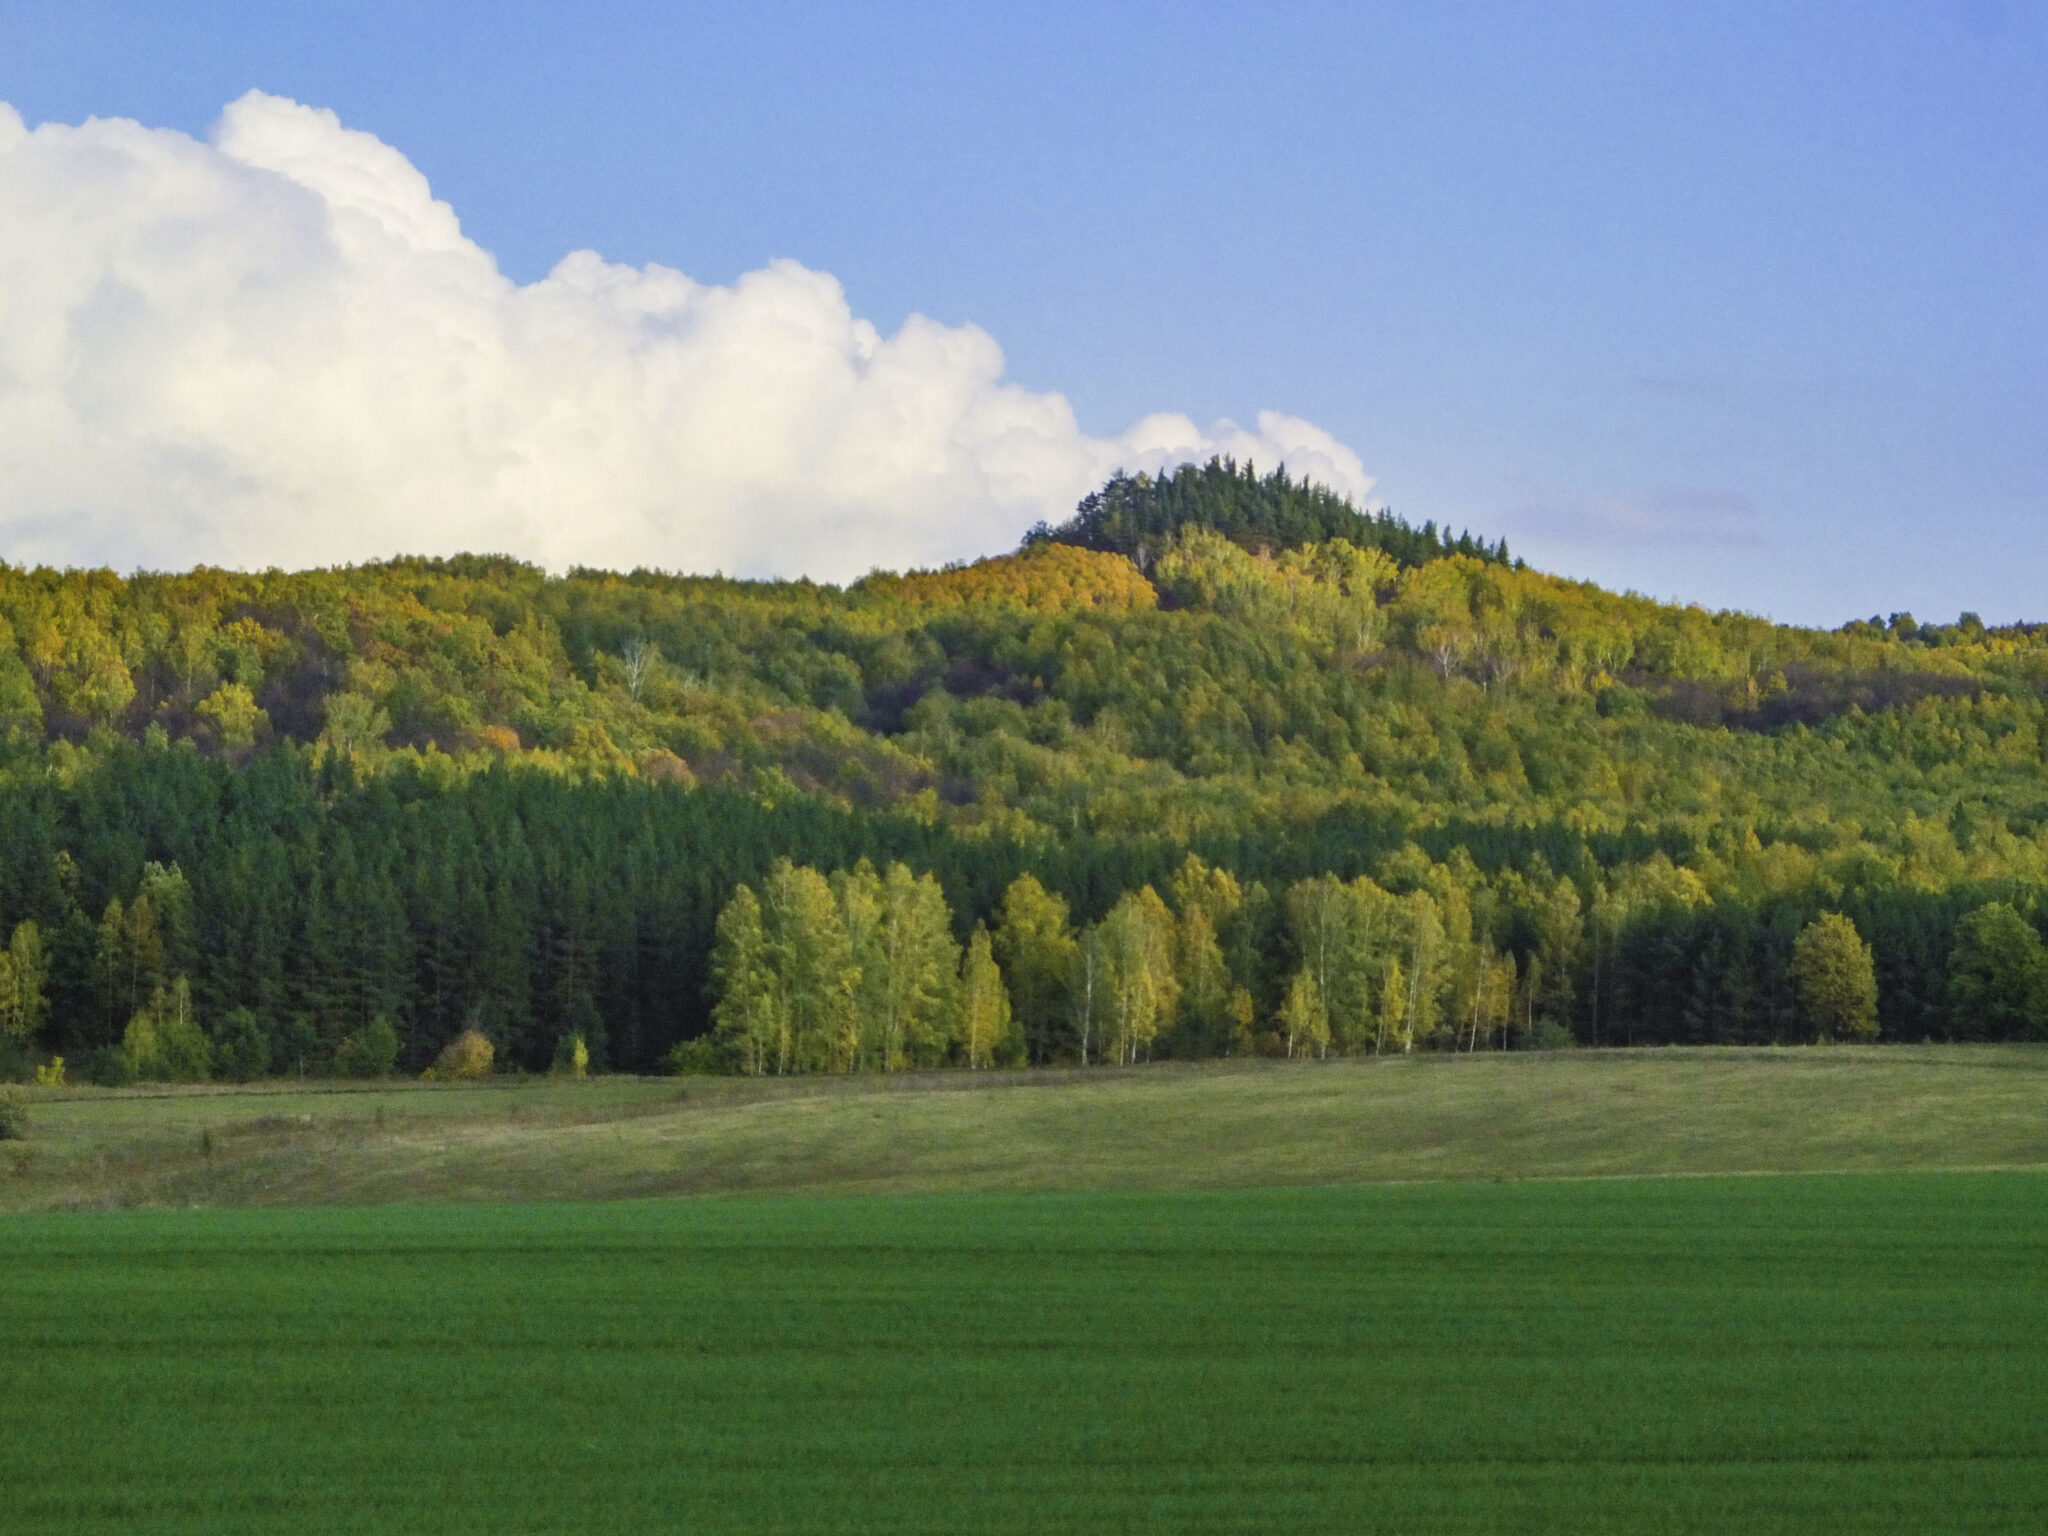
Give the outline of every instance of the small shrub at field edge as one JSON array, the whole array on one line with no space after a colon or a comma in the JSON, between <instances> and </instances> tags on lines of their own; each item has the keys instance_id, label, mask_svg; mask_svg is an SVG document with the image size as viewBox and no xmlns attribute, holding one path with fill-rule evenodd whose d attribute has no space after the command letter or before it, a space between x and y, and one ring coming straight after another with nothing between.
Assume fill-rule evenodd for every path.
<instances>
[{"instance_id":1,"label":"small shrub at field edge","mask_svg":"<svg viewBox=\"0 0 2048 1536\"><path fill-rule=\"evenodd\" d=\"M491 1041L478 1030L470 1029L459 1035L445 1047L429 1072L432 1079L447 1081L479 1079L488 1076L492 1069L495 1052Z\"/></svg>"},{"instance_id":2,"label":"small shrub at field edge","mask_svg":"<svg viewBox=\"0 0 2048 1536\"><path fill-rule=\"evenodd\" d=\"M363 1029L345 1039L336 1055L334 1065L338 1075L354 1078L383 1078L393 1073L400 1047L395 1027L387 1015L378 1014ZM488 1041L486 1053L484 1072L489 1070Z\"/></svg>"},{"instance_id":3,"label":"small shrub at field edge","mask_svg":"<svg viewBox=\"0 0 2048 1536\"><path fill-rule=\"evenodd\" d=\"M62 1056L55 1056L47 1063L35 1068L35 1077L38 1086L49 1088L65 1086L66 1081L65 1060Z\"/></svg>"},{"instance_id":4,"label":"small shrub at field edge","mask_svg":"<svg viewBox=\"0 0 2048 1536\"><path fill-rule=\"evenodd\" d=\"M251 1081L263 1076L271 1065L270 1041L262 1022L253 1011L245 1007L237 1007L224 1014L214 1031L213 1043L214 1064L219 1075L230 1081Z\"/></svg>"},{"instance_id":5,"label":"small shrub at field edge","mask_svg":"<svg viewBox=\"0 0 2048 1536\"><path fill-rule=\"evenodd\" d=\"M137 1079L133 1066L120 1046L104 1046L92 1052L85 1060L85 1075L90 1082L103 1087L122 1087L132 1085Z\"/></svg>"},{"instance_id":6,"label":"small shrub at field edge","mask_svg":"<svg viewBox=\"0 0 2048 1536\"><path fill-rule=\"evenodd\" d=\"M557 1045L551 1068L551 1075L581 1080L587 1076L590 1056L586 1041L579 1032L562 1036Z\"/></svg>"},{"instance_id":7,"label":"small shrub at field edge","mask_svg":"<svg viewBox=\"0 0 2048 1536\"><path fill-rule=\"evenodd\" d=\"M14 1087L0 1087L0 1141L26 1140L29 1128L29 1107L27 1095Z\"/></svg>"},{"instance_id":8,"label":"small shrub at field edge","mask_svg":"<svg viewBox=\"0 0 2048 1536\"><path fill-rule=\"evenodd\" d=\"M708 1036L679 1042L668 1054L666 1061L671 1071L677 1075L714 1075L722 1071L723 1065L716 1045Z\"/></svg>"}]
</instances>

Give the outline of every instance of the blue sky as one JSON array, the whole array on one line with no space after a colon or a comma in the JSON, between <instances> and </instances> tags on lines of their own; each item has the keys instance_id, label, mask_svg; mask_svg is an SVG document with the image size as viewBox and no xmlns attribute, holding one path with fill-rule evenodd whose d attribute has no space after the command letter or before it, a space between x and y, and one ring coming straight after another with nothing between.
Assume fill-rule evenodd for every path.
<instances>
[{"instance_id":1,"label":"blue sky","mask_svg":"<svg viewBox=\"0 0 2048 1536\"><path fill-rule=\"evenodd\" d=\"M580 247L726 284L780 256L836 276L853 310L890 332L913 312L993 334L1015 382L1070 399L1082 430L1106 438L1153 410L1247 421L1261 408L1306 418L1353 449L1395 511L1505 536L1539 565L1619 586L1825 624L1875 612L2048 619L2048 5L2007 3L1852 6L1186 6L135 5L11 0L0 12L0 95L31 125L120 115L199 136L250 87L334 112L407 156L511 278L530 283Z\"/></svg>"}]
</instances>

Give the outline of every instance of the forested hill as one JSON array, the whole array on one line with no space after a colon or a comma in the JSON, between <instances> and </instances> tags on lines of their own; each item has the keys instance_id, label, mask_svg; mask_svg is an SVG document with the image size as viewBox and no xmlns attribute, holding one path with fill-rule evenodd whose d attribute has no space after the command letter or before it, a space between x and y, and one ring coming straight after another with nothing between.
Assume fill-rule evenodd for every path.
<instances>
[{"instance_id":1,"label":"forested hill","mask_svg":"<svg viewBox=\"0 0 2048 1536\"><path fill-rule=\"evenodd\" d=\"M872 576L850 588L585 571L558 578L509 559L408 560L329 571L119 576L0 567L0 999L0 1072L63 1055L76 1073L319 1071L388 1055L415 1071L469 1027L495 1043L499 1063L543 1069L576 1037L599 1064L777 1067L1104 1056L1115 1021L1090 990L1099 979L1147 1029L1114 1034L1117 1055L1811 1038L1825 1026L1795 985L1795 946L1823 913L1845 913L1875 962L1877 1020L1888 1039L2029 1033L2048 1018L2048 967L2037 931L2048 886L2047 645L2031 630L1871 621L1824 633L1605 592L1350 510L1327 496L1217 465L1152 482L1121 480L1018 552L948 571ZM893 1008L861 947L909 912L930 942L921 1035L874 1048L859 1020ZM727 933L783 1034L772 1050L712 1006L745 990L713 962L719 916L743 883L758 897L754 949ZM788 963L836 953L815 1015L795 1013Z\"/></svg>"},{"instance_id":2,"label":"forested hill","mask_svg":"<svg viewBox=\"0 0 2048 1536\"><path fill-rule=\"evenodd\" d=\"M1508 564L1506 540L1491 546L1465 532L1454 538L1428 521L1419 530L1387 511L1367 514L1324 486L1292 480L1283 465L1261 478L1253 467L1218 458L1203 466L1183 465L1167 476L1116 474L1103 489L1084 498L1071 519L1056 528L1041 524L1028 535L1026 543L1059 542L1128 557L1145 572L1180 531L1193 525L1217 532L1250 552L1275 551L1336 539L1384 553L1405 568L1455 553Z\"/></svg>"}]
</instances>

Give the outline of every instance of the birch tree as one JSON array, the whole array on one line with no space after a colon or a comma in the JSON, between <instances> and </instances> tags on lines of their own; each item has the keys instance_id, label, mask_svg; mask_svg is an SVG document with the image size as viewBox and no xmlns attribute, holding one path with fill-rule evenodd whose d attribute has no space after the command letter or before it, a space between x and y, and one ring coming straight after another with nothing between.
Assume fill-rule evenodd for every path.
<instances>
[{"instance_id":1,"label":"birch tree","mask_svg":"<svg viewBox=\"0 0 2048 1536\"><path fill-rule=\"evenodd\" d=\"M785 859L777 861L764 885L762 897L763 925L772 960L779 972L786 999L788 1026L779 1045L776 1071L810 1070L833 1063L848 1034L853 990L859 978L843 922L827 879L813 868L795 866Z\"/></svg>"},{"instance_id":2,"label":"birch tree","mask_svg":"<svg viewBox=\"0 0 2048 1536\"><path fill-rule=\"evenodd\" d=\"M851 870L836 872L830 880L847 937L850 957L859 972L836 1070L854 1070L883 1063L886 1057L888 999L883 988L889 969L879 950L883 893L882 882L869 860L863 859Z\"/></svg>"},{"instance_id":3,"label":"birch tree","mask_svg":"<svg viewBox=\"0 0 2048 1536\"><path fill-rule=\"evenodd\" d=\"M951 934L951 915L939 885L930 875L915 876L901 863L891 864L881 882L878 920L868 962L877 974L861 979L876 1000L880 1031L878 1063L884 1071L903 1065L933 1064L943 1059L952 1043L957 1022L954 997L959 969L959 948Z\"/></svg>"},{"instance_id":4,"label":"birch tree","mask_svg":"<svg viewBox=\"0 0 2048 1536\"><path fill-rule=\"evenodd\" d=\"M45 950L37 923L26 919L15 927L6 950L0 952L0 1032L25 1045L33 1039L48 1012L45 990L48 968Z\"/></svg>"},{"instance_id":5,"label":"birch tree","mask_svg":"<svg viewBox=\"0 0 2048 1536\"><path fill-rule=\"evenodd\" d=\"M1080 936L1076 946L1070 1000L1079 1064L1084 1067L1089 1064L1091 1049L1100 1025L1108 978L1107 945L1103 925L1098 924L1089 928Z\"/></svg>"},{"instance_id":6,"label":"birch tree","mask_svg":"<svg viewBox=\"0 0 2048 1536\"><path fill-rule=\"evenodd\" d=\"M1172 914L1150 885L1121 899L1101 925L1106 973L1105 1047L1111 1058L1125 1066L1142 1059L1177 1001L1178 983L1173 971L1175 927Z\"/></svg>"},{"instance_id":7,"label":"birch tree","mask_svg":"<svg viewBox=\"0 0 2048 1536\"><path fill-rule=\"evenodd\" d=\"M711 966L719 997L713 1011L714 1037L729 1050L747 1075L760 1075L775 1070L788 1055L789 1014L781 976L768 947L759 899L748 885L740 885L718 916Z\"/></svg>"},{"instance_id":8,"label":"birch tree","mask_svg":"<svg viewBox=\"0 0 2048 1536\"><path fill-rule=\"evenodd\" d=\"M1324 1008L1338 984L1338 973L1355 938L1353 918L1356 910L1352 895L1335 876L1328 874L1297 882L1287 893L1286 910L1289 930L1304 971L1310 976Z\"/></svg>"},{"instance_id":9,"label":"birch tree","mask_svg":"<svg viewBox=\"0 0 2048 1536\"><path fill-rule=\"evenodd\" d=\"M1007 1041L1012 1029L1010 1000L992 950L991 938L984 926L977 924L971 937L962 966L960 996L961 1042L970 1070L990 1066Z\"/></svg>"},{"instance_id":10,"label":"birch tree","mask_svg":"<svg viewBox=\"0 0 2048 1536\"><path fill-rule=\"evenodd\" d=\"M1026 873L1012 882L1005 892L998 924L992 939L994 956L1007 983L1014 1016L1025 1035L1031 1059L1042 1062L1052 1059L1056 1038L1070 1017L1079 946L1069 923L1069 906L1063 898L1047 890L1036 878Z\"/></svg>"},{"instance_id":11,"label":"birch tree","mask_svg":"<svg viewBox=\"0 0 2048 1536\"><path fill-rule=\"evenodd\" d=\"M1280 1019L1285 1039L1287 1056L1292 1060L1297 1053L1327 1055L1330 1033L1329 1018L1322 995L1312 972L1302 969L1291 978L1282 1004Z\"/></svg>"}]
</instances>

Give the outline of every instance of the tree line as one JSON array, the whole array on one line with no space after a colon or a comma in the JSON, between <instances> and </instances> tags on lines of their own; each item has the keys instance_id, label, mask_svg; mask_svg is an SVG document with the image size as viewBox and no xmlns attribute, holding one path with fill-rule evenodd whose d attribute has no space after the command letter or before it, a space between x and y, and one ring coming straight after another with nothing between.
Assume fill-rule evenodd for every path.
<instances>
[{"instance_id":1,"label":"tree line","mask_svg":"<svg viewBox=\"0 0 2048 1536\"><path fill-rule=\"evenodd\" d=\"M174 745L115 744L89 762L0 777L0 1063L19 1076L62 1056L75 1076L100 1079L422 1071L468 1031L491 1042L499 1067L541 1072L580 1049L592 1069L808 1071L1557 1046L1793 1042L1828 1037L2020 1039L2048 1031L2048 959L2040 935L2048 884L1999 877L1925 888L1874 864L1827 863L1782 843L1598 861L1597 843L1460 840L1436 857L1407 828L1366 822L1311 840L1196 853L1165 837L1075 835L1059 845L834 808L808 796L493 765L460 776L426 763L369 769L335 751L274 751L238 767ZM1828 1013L1807 981L1816 924L1833 933L1845 1012Z\"/></svg>"},{"instance_id":2,"label":"tree line","mask_svg":"<svg viewBox=\"0 0 2048 1536\"><path fill-rule=\"evenodd\" d=\"M1535 949L1521 956L1472 928L1470 907L1454 889L1442 900L1422 888L1397 897L1366 876L1347 882L1325 875L1295 882L1277 903L1190 854L1159 893L1149 884L1123 896L1098 922L1075 924L1069 902L1026 873L1005 890L993 930L977 921L963 959L940 887L897 863L881 878L868 863L829 876L779 860L759 894L742 884L719 918L712 970L719 993L712 1032L671 1054L676 1069L765 1075L1035 1063L1083 1066L1238 1055L1296 1058L1568 1047L1597 1027L1600 979L1573 889L1564 881L1541 903ZM2009 1038L2048 1037L2048 946L2008 903L1990 902L1965 916L1950 954L1946 994L1966 1033ZM1848 917L1824 911L1797 928L1783 971L1795 1015L1774 1041L1869 1042L1880 1036L1875 951ZM1593 993L1575 1010L1574 986L1590 981ZM1261 915L1277 953L1259 950ZM1278 1000L1262 1010L1254 986Z\"/></svg>"}]
</instances>

